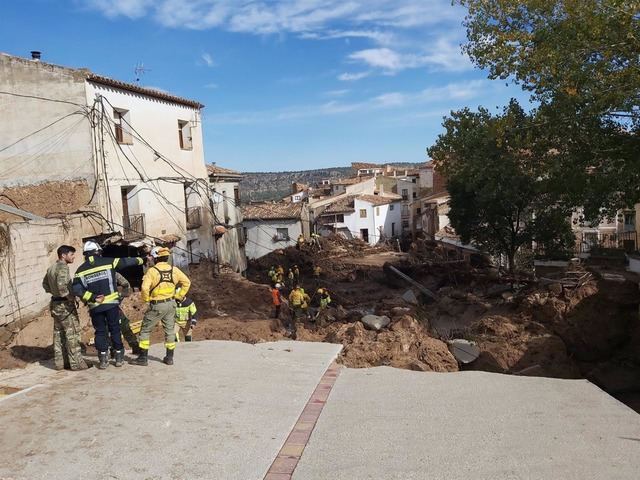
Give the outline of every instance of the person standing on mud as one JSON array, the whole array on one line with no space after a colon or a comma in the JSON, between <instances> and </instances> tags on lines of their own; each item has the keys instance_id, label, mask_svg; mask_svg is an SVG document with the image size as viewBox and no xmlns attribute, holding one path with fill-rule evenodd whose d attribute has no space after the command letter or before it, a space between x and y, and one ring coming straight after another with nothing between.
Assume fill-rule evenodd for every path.
<instances>
[{"instance_id":1,"label":"person standing on mud","mask_svg":"<svg viewBox=\"0 0 640 480\"><path fill-rule=\"evenodd\" d=\"M42 285L45 291L51 295L50 310L53 320L53 339L55 368L60 371L67 365L72 370L85 370L89 367L82 356L80 342L80 325L74 296L71 290L71 279L68 265L74 263L76 248L66 245L62 245L57 250L58 260L47 271L43 279Z\"/></svg>"},{"instance_id":2,"label":"person standing on mud","mask_svg":"<svg viewBox=\"0 0 640 480\"><path fill-rule=\"evenodd\" d=\"M279 319L280 317L282 301L282 296L280 290L281 286L278 282L272 286L271 292L273 305L275 310L274 318Z\"/></svg>"}]
</instances>

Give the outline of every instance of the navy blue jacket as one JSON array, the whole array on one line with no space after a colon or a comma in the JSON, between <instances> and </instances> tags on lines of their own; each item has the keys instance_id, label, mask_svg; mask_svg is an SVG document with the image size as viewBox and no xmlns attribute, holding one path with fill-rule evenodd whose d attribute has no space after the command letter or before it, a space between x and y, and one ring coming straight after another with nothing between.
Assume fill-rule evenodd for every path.
<instances>
[{"instance_id":1,"label":"navy blue jacket","mask_svg":"<svg viewBox=\"0 0 640 480\"><path fill-rule=\"evenodd\" d=\"M88 256L85 261L77 270L72 284L73 292L76 296L81 298L84 303L88 305L91 313L100 313L119 306L120 300L120 296L117 289L117 284L115 276L115 272L129 267L144 264L143 258L109 258L98 256ZM100 304L95 301L98 295L102 295L106 298Z\"/></svg>"}]
</instances>

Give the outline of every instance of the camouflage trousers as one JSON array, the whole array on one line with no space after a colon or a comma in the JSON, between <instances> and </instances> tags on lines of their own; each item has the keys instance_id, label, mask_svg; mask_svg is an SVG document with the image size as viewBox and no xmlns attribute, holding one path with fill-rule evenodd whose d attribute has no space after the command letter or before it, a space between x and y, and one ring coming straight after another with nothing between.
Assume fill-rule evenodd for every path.
<instances>
[{"instance_id":1,"label":"camouflage trousers","mask_svg":"<svg viewBox=\"0 0 640 480\"><path fill-rule=\"evenodd\" d=\"M127 317L122 309L120 309L120 328L122 336L129 346L131 348L138 345L138 339L131 327L129 318ZM113 349L113 344L110 338L109 340L110 348Z\"/></svg>"},{"instance_id":2,"label":"camouflage trousers","mask_svg":"<svg viewBox=\"0 0 640 480\"><path fill-rule=\"evenodd\" d=\"M66 301L64 302L51 302L50 309L54 322L53 329L54 360L56 369L67 367L73 370L87 368L86 363L81 354L80 337L80 326L75 305L72 302Z\"/></svg>"}]
</instances>

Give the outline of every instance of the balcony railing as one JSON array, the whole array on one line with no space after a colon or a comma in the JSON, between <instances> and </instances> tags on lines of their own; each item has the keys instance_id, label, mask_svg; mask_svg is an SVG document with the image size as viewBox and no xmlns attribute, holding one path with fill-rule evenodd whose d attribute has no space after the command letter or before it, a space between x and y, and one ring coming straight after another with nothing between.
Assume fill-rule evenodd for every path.
<instances>
[{"instance_id":1,"label":"balcony railing","mask_svg":"<svg viewBox=\"0 0 640 480\"><path fill-rule=\"evenodd\" d=\"M186 210L186 217L187 229L191 230L192 229L196 229L202 226L203 222L202 217L203 217L202 212L202 207L191 207Z\"/></svg>"},{"instance_id":2,"label":"balcony railing","mask_svg":"<svg viewBox=\"0 0 640 480\"><path fill-rule=\"evenodd\" d=\"M145 218L144 214L134 214L134 215L123 216L123 238L129 241L145 237L146 233L145 224Z\"/></svg>"}]
</instances>

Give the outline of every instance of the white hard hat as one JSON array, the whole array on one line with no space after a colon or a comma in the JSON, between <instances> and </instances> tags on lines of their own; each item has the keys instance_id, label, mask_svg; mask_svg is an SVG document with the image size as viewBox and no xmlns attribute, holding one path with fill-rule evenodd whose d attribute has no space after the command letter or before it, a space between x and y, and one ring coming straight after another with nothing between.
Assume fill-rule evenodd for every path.
<instances>
[{"instance_id":1,"label":"white hard hat","mask_svg":"<svg viewBox=\"0 0 640 480\"><path fill-rule=\"evenodd\" d=\"M279 289L280 288L283 286L279 283L276 283L275 286L275 288Z\"/></svg>"},{"instance_id":2,"label":"white hard hat","mask_svg":"<svg viewBox=\"0 0 640 480\"><path fill-rule=\"evenodd\" d=\"M83 253L86 253L96 251L102 251L101 247L97 242L93 241L88 241L84 243L83 249Z\"/></svg>"}]
</instances>

